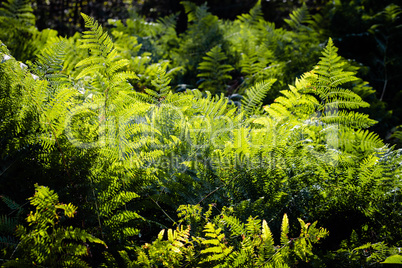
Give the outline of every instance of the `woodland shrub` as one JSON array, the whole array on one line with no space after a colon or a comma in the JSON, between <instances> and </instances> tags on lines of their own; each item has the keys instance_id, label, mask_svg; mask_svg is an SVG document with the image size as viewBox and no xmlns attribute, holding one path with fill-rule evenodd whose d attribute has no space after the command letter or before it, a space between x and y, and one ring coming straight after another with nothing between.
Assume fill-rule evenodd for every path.
<instances>
[{"instance_id":1,"label":"woodland shrub","mask_svg":"<svg viewBox=\"0 0 402 268\"><path fill-rule=\"evenodd\" d=\"M1 168L0 183L3 201L0 220L1 260L7 265L68 265L115 267L179 267L186 266L209 267L353 267L398 261L402 234L400 228L401 151L387 144L368 128L377 122L361 110L371 105L362 98L373 93L366 82L356 76L357 68L339 55L331 38L321 47L318 35L312 34L308 41L305 34L312 32L304 23L303 17L308 15L305 7L295 11L287 22L293 30L278 28L262 19L259 2L250 12L231 22L222 21L210 14L205 7L184 2L191 26L182 36L175 36L173 16L148 25L143 19L110 22L115 26L108 32L89 16L82 14L87 30L66 39L54 34L21 45L28 51L38 51L32 61L20 62L11 52L2 42L0 48L0 119ZM24 219L23 212L30 211L26 201L35 191L35 196L29 199L36 212ZM243 77L241 83L226 86L237 74ZM13 44L18 35L11 35L3 42ZM24 5L18 12L29 15L31 11ZM301 63L312 71L296 69ZM201 43L192 38L205 37ZM275 99L264 107L266 99ZM188 78L192 85L181 83ZM69 205L59 204L58 197Z\"/></svg>"}]
</instances>

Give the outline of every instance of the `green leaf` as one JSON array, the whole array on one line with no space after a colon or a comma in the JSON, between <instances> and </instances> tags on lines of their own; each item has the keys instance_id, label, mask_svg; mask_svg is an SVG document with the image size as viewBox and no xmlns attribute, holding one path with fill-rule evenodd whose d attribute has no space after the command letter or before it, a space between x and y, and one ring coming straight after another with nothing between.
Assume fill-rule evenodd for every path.
<instances>
[{"instance_id":1,"label":"green leaf","mask_svg":"<svg viewBox=\"0 0 402 268\"><path fill-rule=\"evenodd\" d=\"M402 264L402 256L400 255L393 255L388 257L387 257L384 262L382 262L380 263L387 264Z\"/></svg>"}]
</instances>

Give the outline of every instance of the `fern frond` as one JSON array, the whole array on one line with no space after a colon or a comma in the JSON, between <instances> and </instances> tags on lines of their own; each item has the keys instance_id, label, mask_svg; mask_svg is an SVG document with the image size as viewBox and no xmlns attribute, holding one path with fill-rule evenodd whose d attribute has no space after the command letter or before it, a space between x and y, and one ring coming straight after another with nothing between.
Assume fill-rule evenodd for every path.
<instances>
[{"instance_id":1,"label":"fern frond","mask_svg":"<svg viewBox=\"0 0 402 268\"><path fill-rule=\"evenodd\" d=\"M271 79L258 83L246 90L245 96L242 100L242 106L244 110L245 110L247 114L251 115L260 110L262 103L268 92L272 86L277 80L275 79Z\"/></svg>"},{"instance_id":2,"label":"fern frond","mask_svg":"<svg viewBox=\"0 0 402 268\"><path fill-rule=\"evenodd\" d=\"M15 260L18 264L31 263L36 263L39 265L50 266L59 261L64 261L74 265L76 260L78 266L86 264L80 257L87 255L88 251L87 242L106 245L103 241L89 234L85 231L71 226L64 228L58 228L60 215L60 211L65 211L65 216L72 217L76 211L76 207L71 204L66 205L58 203L58 195L47 187L35 184L35 195L29 198L31 204L36 207L36 211L29 214L27 220L29 227L18 226L16 233L21 238L20 246L17 250L22 251L22 257Z\"/></svg>"},{"instance_id":3,"label":"fern frond","mask_svg":"<svg viewBox=\"0 0 402 268\"><path fill-rule=\"evenodd\" d=\"M11 23L21 23L25 25L26 26L34 26L35 24L35 16L34 16L30 1L26 0L6 0L8 1L2 3L3 7L0 8L0 25L4 18L13 19L7 22Z\"/></svg>"},{"instance_id":4,"label":"fern frond","mask_svg":"<svg viewBox=\"0 0 402 268\"><path fill-rule=\"evenodd\" d=\"M289 231L289 220L287 216L287 214L284 214L282 221L281 230L281 237L280 235L281 247L286 246L289 241L288 235Z\"/></svg>"},{"instance_id":5,"label":"fern frond","mask_svg":"<svg viewBox=\"0 0 402 268\"><path fill-rule=\"evenodd\" d=\"M237 18L242 22L247 24L252 25L258 24L261 20L264 20L261 5L261 0L258 0L256 4L252 7L248 14L243 14L238 16Z\"/></svg>"},{"instance_id":6,"label":"fern frond","mask_svg":"<svg viewBox=\"0 0 402 268\"><path fill-rule=\"evenodd\" d=\"M224 84L228 80L232 78L229 74L230 71L235 70L232 66L228 64L223 64L222 62L227 59L226 54L222 51L220 46L215 46L208 52L206 54L202 61L197 68L200 72L196 77L201 77L207 79L199 85L203 88L205 87L211 90L215 91L220 89Z\"/></svg>"},{"instance_id":7,"label":"fern frond","mask_svg":"<svg viewBox=\"0 0 402 268\"><path fill-rule=\"evenodd\" d=\"M340 147L347 151L352 151L359 150L362 152L371 152L377 148L380 148L384 146L384 143L378 135L368 130L356 130L354 133L346 129L340 129L339 133L339 137L334 137L338 139L338 143Z\"/></svg>"},{"instance_id":8,"label":"fern frond","mask_svg":"<svg viewBox=\"0 0 402 268\"><path fill-rule=\"evenodd\" d=\"M62 38L60 41L44 47L38 55L34 68L35 73L42 79L46 79L52 84L56 86L60 86L64 84L68 84L68 79L66 75L61 73L63 69L65 57L66 57L67 43Z\"/></svg>"},{"instance_id":9,"label":"fern frond","mask_svg":"<svg viewBox=\"0 0 402 268\"><path fill-rule=\"evenodd\" d=\"M363 128L367 128L375 124L377 122L374 120L370 119L368 115L356 112L336 111L332 111L334 112L328 111L330 112L325 113L323 117L321 118L322 122L329 124L341 124L348 127L356 129Z\"/></svg>"},{"instance_id":10,"label":"fern frond","mask_svg":"<svg viewBox=\"0 0 402 268\"><path fill-rule=\"evenodd\" d=\"M171 14L165 17L161 18L158 19L157 22L160 23L167 28L171 28L175 29L177 23L178 13L174 13L176 14Z\"/></svg>"},{"instance_id":11,"label":"fern frond","mask_svg":"<svg viewBox=\"0 0 402 268\"><path fill-rule=\"evenodd\" d=\"M78 229L80 228L75 228L71 226L70 226L63 230L61 231L64 232L63 236L67 239L69 239L77 241L94 243L101 244L105 246L107 245L100 239L93 236L89 234L84 230ZM84 255L88 254L87 253L86 249Z\"/></svg>"},{"instance_id":12,"label":"fern frond","mask_svg":"<svg viewBox=\"0 0 402 268\"><path fill-rule=\"evenodd\" d=\"M171 79L167 76L165 71L161 68L158 68L156 74L156 79L152 81L152 84L156 89L158 93L159 91L160 97L167 95L170 91L170 87L169 84Z\"/></svg>"},{"instance_id":13,"label":"fern frond","mask_svg":"<svg viewBox=\"0 0 402 268\"><path fill-rule=\"evenodd\" d=\"M208 10L206 3L200 6L198 6L195 4L191 2L187 1L181 1L180 3L182 4L188 17L188 21L190 22L194 22L200 20L208 14L207 10Z\"/></svg>"},{"instance_id":14,"label":"fern frond","mask_svg":"<svg viewBox=\"0 0 402 268\"><path fill-rule=\"evenodd\" d=\"M0 195L0 197L5 204L12 210L16 211L20 211L22 209L21 205L20 205L14 201L10 198L4 195Z\"/></svg>"},{"instance_id":15,"label":"fern frond","mask_svg":"<svg viewBox=\"0 0 402 268\"><path fill-rule=\"evenodd\" d=\"M220 228L215 229L215 224L208 222L205 226L205 231L206 240L202 240L204 241L200 242L208 248L201 250L200 254L208 254L206 258L201 262L221 261L233 251L233 247L228 247L224 244L225 236Z\"/></svg>"},{"instance_id":16,"label":"fern frond","mask_svg":"<svg viewBox=\"0 0 402 268\"><path fill-rule=\"evenodd\" d=\"M225 224L226 225L230 226L231 235L236 236L244 235L246 232L245 226L237 217L231 216L224 214L222 220Z\"/></svg>"},{"instance_id":17,"label":"fern frond","mask_svg":"<svg viewBox=\"0 0 402 268\"><path fill-rule=\"evenodd\" d=\"M6 215L0 215L0 233L5 234L13 234L16 228L17 224L18 223L16 218L12 218Z\"/></svg>"},{"instance_id":18,"label":"fern frond","mask_svg":"<svg viewBox=\"0 0 402 268\"><path fill-rule=\"evenodd\" d=\"M304 2L302 6L294 11L290 14L290 19L284 19L284 20L292 29L297 30L306 30L311 31L311 29L304 25L302 24L306 24L311 21L311 17L306 4Z\"/></svg>"},{"instance_id":19,"label":"fern frond","mask_svg":"<svg viewBox=\"0 0 402 268\"><path fill-rule=\"evenodd\" d=\"M114 47L114 45L107 32L103 32L102 26L101 26L92 18L82 13L85 22L85 26L90 29L84 32L79 47L83 49L89 49L91 56L82 60L76 64L76 67L84 67L82 71L77 75L76 79L79 79L89 75L93 75L97 72L109 78L113 76L116 72L129 64L129 60L120 58L117 51ZM129 78L136 78L136 76L132 73Z\"/></svg>"}]
</instances>

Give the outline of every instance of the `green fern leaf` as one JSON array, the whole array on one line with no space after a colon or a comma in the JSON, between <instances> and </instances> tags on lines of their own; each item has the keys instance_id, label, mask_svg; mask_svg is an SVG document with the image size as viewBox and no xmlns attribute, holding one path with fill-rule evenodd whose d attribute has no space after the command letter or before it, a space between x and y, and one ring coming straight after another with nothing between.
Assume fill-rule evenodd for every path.
<instances>
[{"instance_id":1,"label":"green fern leaf","mask_svg":"<svg viewBox=\"0 0 402 268\"><path fill-rule=\"evenodd\" d=\"M258 0L256 4L251 9L248 14L243 14L238 16L237 18L242 22L247 24L252 25L258 24L261 20L264 20L261 5L261 0Z\"/></svg>"},{"instance_id":2,"label":"green fern leaf","mask_svg":"<svg viewBox=\"0 0 402 268\"><path fill-rule=\"evenodd\" d=\"M274 79L270 79L265 81L258 83L246 90L245 96L242 100L242 106L246 113L250 115L257 113L260 109L262 105L264 99L274 83L278 80Z\"/></svg>"},{"instance_id":3,"label":"green fern leaf","mask_svg":"<svg viewBox=\"0 0 402 268\"><path fill-rule=\"evenodd\" d=\"M289 221L287 215L288 214L284 214L281 227L281 238L280 236L281 245L282 247L287 245L289 241L288 235L289 231Z\"/></svg>"},{"instance_id":4,"label":"green fern leaf","mask_svg":"<svg viewBox=\"0 0 402 268\"><path fill-rule=\"evenodd\" d=\"M304 2L302 6L294 11L290 14L290 19L286 19L284 20L292 29L297 30L304 30L311 31L311 29L304 25L302 25L308 23L311 21L311 17L309 13L307 5Z\"/></svg>"}]
</instances>

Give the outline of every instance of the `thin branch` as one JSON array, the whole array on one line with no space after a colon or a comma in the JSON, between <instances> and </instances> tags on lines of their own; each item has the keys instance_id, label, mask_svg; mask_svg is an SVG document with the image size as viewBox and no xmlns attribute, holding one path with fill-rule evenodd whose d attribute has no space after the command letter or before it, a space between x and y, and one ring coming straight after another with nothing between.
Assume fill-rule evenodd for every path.
<instances>
[{"instance_id":1,"label":"thin branch","mask_svg":"<svg viewBox=\"0 0 402 268\"><path fill-rule=\"evenodd\" d=\"M162 211L175 225L176 223L176 221L171 218L166 212L158 203L158 202L154 200L151 196L147 196L162 210Z\"/></svg>"}]
</instances>

